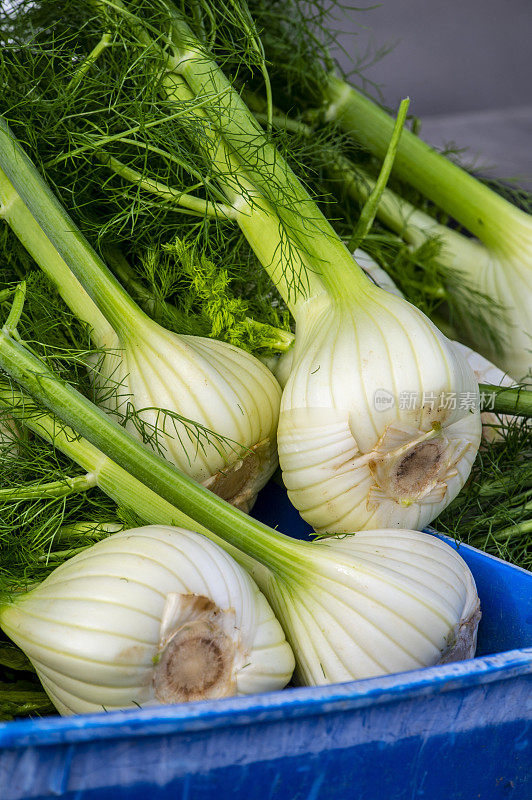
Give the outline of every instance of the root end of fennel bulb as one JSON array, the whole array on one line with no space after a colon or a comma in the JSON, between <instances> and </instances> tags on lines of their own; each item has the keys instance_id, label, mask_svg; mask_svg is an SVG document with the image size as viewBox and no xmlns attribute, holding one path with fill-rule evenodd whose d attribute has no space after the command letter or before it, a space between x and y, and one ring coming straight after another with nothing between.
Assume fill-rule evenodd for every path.
<instances>
[{"instance_id":1,"label":"root end of fennel bulb","mask_svg":"<svg viewBox=\"0 0 532 800\"><path fill-rule=\"evenodd\" d=\"M154 671L154 690L156 698L163 703L179 702L227 696L236 694L236 682L233 669L237 648L230 632L236 628L235 609L222 610L206 596L198 595L170 594L166 600L170 609L165 609L164 616L171 620L170 627L167 618L161 627L170 628L168 637L164 638Z\"/></svg>"},{"instance_id":2,"label":"root end of fennel bulb","mask_svg":"<svg viewBox=\"0 0 532 800\"><path fill-rule=\"evenodd\" d=\"M290 679L295 661L281 627L261 592L246 572L217 545L197 533L167 526L149 526L114 534L62 564L39 587L17 597L0 610L1 629L27 654L52 702L61 714L81 713L263 692L283 688Z\"/></svg>"},{"instance_id":3,"label":"root end of fennel bulb","mask_svg":"<svg viewBox=\"0 0 532 800\"><path fill-rule=\"evenodd\" d=\"M286 379L281 405L278 433L279 460L290 499L306 521L319 533L348 533L356 530L386 527L425 528L458 493L469 475L480 442L481 432L478 384L470 367L448 339L413 305L368 283L367 298L356 304L311 301L299 312L294 349L285 358L292 359L289 371L280 362L278 374Z\"/></svg>"}]
</instances>

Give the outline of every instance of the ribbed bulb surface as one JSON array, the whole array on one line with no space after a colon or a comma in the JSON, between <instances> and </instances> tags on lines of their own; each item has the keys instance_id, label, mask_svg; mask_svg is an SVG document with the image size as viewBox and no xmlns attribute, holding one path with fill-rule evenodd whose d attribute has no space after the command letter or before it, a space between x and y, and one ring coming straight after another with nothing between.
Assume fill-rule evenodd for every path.
<instances>
[{"instance_id":1,"label":"ribbed bulb surface","mask_svg":"<svg viewBox=\"0 0 532 800\"><path fill-rule=\"evenodd\" d=\"M284 581L280 578L267 594L293 646L297 664L295 678L300 684L317 685L374 677L473 657L480 614L479 602L473 577L463 559L448 545L429 534L406 530L374 530L340 538L325 539L308 545L306 555L298 562L297 574Z\"/></svg>"},{"instance_id":2,"label":"ribbed bulb surface","mask_svg":"<svg viewBox=\"0 0 532 800\"><path fill-rule=\"evenodd\" d=\"M511 386L515 384L510 376L483 356L460 342L452 340L452 345L467 362L472 369L478 383L490 384L496 386ZM399 297L404 297L390 276L376 263L374 259L361 249L357 249L354 254L356 261L379 287ZM485 441L490 441L502 437L499 430L500 424L498 415L485 410L481 415L482 427L482 436ZM509 417L503 417L503 420L509 420Z\"/></svg>"},{"instance_id":3,"label":"ribbed bulb surface","mask_svg":"<svg viewBox=\"0 0 532 800\"><path fill-rule=\"evenodd\" d=\"M126 426L131 433L146 438L170 462L220 496L245 510L249 510L258 492L267 482L277 465L276 436L281 390L271 372L254 356L234 346L212 339L174 334L153 323L141 338L124 337L117 344L115 353L107 353L100 367L98 382L103 385L104 406L130 418ZM128 413L134 407L135 414Z\"/></svg>"},{"instance_id":4,"label":"ribbed bulb surface","mask_svg":"<svg viewBox=\"0 0 532 800\"><path fill-rule=\"evenodd\" d=\"M499 307L493 309L494 326L500 338L500 350L475 327L471 326L468 330L469 339L486 356L515 380L531 383L532 373L532 224L527 217L524 227L519 226L511 235L511 243L503 250L486 250L483 262L475 265L475 289L493 299Z\"/></svg>"},{"instance_id":5,"label":"ribbed bulb surface","mask_svg":"<svg viewBox=\"0 0 532 800\"><path fill-rule=\"evenodd\" d=\"M283 392L278 432L279 459L290 500L317 532L347 532L384 527L422 529L455 497L467 479L479 446L481 431L477 380L463 357L420 311L402 299L371 286L366 299L354 308L319 297L305 305L298 318L291 367Z\"/></svg>"}]
</instances>

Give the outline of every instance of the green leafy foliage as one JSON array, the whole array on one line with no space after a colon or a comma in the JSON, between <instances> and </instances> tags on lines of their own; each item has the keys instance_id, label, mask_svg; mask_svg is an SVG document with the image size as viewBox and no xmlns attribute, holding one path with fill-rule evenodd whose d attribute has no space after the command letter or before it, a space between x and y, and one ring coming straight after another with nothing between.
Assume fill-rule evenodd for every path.
<instances>
[{"instance_id":1,"label":"green leafy foliage","mask_svg":"<svg viewBox=\"0 0 532 800\"><path fill-rule=\"evenodd\" d=\"M525 419L508 422L503 419L498 427L500 439L482 447L480 451L468 481L459 495L444 511L434 523L438 530L526 569L532 569L532 440L529 421Z\"/></svg>"}]
</instances>

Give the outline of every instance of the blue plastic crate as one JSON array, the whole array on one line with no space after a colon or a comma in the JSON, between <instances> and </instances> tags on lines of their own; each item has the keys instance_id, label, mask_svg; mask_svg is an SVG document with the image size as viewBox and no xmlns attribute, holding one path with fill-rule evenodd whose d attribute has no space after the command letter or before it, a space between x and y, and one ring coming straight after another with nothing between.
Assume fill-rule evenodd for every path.
<instances>
[{"instance_id":1,"label":"blue plastic crate","mask_svg":"<svg viewBox=\"0 0 532 800\"><path fill-rule=\"evenodd\" d=\"M323 687L290 689L271 694L104 714L11 722L0 725L0 800L63 797L74 800L162 798L170 800L384 800L487 800L494 798L529 800L532 795L532 574L463 545L459 549L475 576L483 610L477 655L473 660L373 679ZM271 485L254 510L258 517L302 538L307 530L278 487Z\"/></svg>"}]
</instances>

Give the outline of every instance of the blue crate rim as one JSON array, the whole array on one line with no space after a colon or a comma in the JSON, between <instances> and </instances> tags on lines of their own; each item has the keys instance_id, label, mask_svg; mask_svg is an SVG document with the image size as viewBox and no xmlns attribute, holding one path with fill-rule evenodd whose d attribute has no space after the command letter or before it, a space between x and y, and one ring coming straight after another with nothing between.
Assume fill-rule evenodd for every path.
<instances>
[{"instance_id":1,"label":"blue crate rim","mask_svg":"<svg viewBox=\"0 0 532 800\"><path fill-rule=\"evenodd\" d=\"M532 675L532 648L523 648L480 658L375 678L317 687L298 687L261 695L236 697L168 706L157 706L104 713L14 721L0 724L0 747L54 746L58 744L110 739L166 735L276 721L315 715L354 711L378 704L383 705L450 691Z\"/></svg>"}]
</instances>

